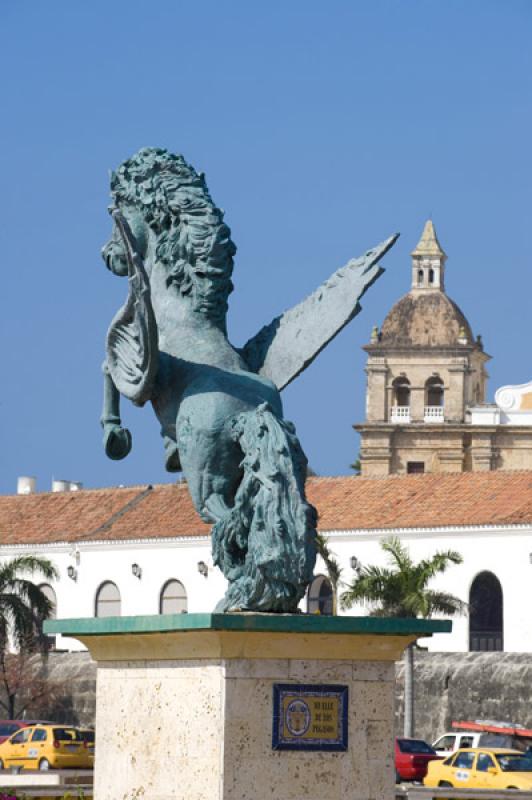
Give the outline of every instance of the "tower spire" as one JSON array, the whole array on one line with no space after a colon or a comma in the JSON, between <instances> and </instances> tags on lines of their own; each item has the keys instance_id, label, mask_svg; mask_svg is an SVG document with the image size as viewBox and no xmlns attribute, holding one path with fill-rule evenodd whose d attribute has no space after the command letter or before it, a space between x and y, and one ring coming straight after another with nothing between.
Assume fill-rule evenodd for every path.
<instances>
[{"instance_id":1,"label":"tower spire","mask_svg":"<svg viewBox=\"0 0 532 800\"><path fill-rule=\"evenodd\" d=\"M428 219L425 224L422 235L416 247L411 254L413 256L437 256L445 258L447 257L440 244L436 233L432 219Z\"/></svg>"},{"instance_id":2,"label":"tower spire","mask_svg":"<svg viewBox=\"0 0 532 800\"><path fill-rule=\"evenodd\" d=\"M444 291L444 266L447 257L439 242L432 219L428 219L425 224L420 240L411 254L412 258L412 291L438 290Z\"/></svg>"}]
</instances>

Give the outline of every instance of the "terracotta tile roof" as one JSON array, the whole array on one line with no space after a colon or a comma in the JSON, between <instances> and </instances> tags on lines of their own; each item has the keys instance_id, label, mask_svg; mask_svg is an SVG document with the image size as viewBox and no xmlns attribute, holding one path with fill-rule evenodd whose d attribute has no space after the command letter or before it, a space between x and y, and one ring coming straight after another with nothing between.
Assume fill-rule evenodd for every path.
<instances>
[{"instance_id":1,"label":"terracotta tile roof","mask_svg":"<svg viewBox=\"0 0 532 800\"><path fill-rule=\"evenodd\" d=\"M319 529L326 531L336 530L486 525L507 525L532 523L532 471L498 471L439 475L396 476L378 479L347 477L310 478L306 486L309 499L318 509L320 516ZM60 493L0 496L0 545L37 544L61 542L165 538L208 535L210 527L201 520L193 508L186 485L181 483Z\"/></svg>"},{"instance_id":2,"label":"terracotta tile roof","mask_svg":"<svg viewBox=\"0 0 532 800\"><path fill-rule=\"evenodd\" d=\"M357 477L331 478L319 478L309 484L308 495L320 512L319 529L327 530L365 529L517 524L532 523L532 471L495 471L489 472L395 476L377 479L364 479Z\"/></svg>"},{"instance_id":3,"label":"terracotta tile roof","mask_svg":"<svg viewBox=\"0 0 532 800\"><path fill-rule=\"evenodd\" d=\"M163 537L205 535L209 533L210 526L202 522L193 507L186 484L166 484L153 487L139 486L135 487L82 490L77 492L41 493L0 497L0 544L63 542L102 540L145 539Z\"/></svg>"}]
</instances>

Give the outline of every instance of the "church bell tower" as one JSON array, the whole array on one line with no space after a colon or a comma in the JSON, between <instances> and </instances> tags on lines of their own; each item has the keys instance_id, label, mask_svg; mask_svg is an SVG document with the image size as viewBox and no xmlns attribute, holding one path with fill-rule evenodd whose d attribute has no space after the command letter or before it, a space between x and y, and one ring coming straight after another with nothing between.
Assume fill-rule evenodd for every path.
<instances>
[{"instance_id":1,"label":"church bell tower","mask_svg":"<svg viewBox=\"0 0 532 800\"><path fill-rule=\"evenodd\" d=\"M381 329L374 328L370 343L363 348L368 354L367 367L366 421L354 427L361 433L360 459L362 475L369 476L425 472L457 472L474 469L491 469L493 454L472 438L472 428L467 419L468 408L485 400L487 377L485 366L490 357L484 352L480 336L475 339L465 315L445 292L445 268L447 257L438 239L432 220L427 220L418 244L411 254L411 289L393 307L385 318Z\"/></svg>"}]
</instances>

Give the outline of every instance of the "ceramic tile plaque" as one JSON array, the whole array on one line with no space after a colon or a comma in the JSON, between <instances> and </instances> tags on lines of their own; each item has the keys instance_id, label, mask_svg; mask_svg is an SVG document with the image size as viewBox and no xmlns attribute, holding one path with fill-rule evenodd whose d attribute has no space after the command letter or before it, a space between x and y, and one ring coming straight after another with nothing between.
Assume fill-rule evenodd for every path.
<instances>
[{"instance_id":1,"label":"ceramic tile plaque","mask_svg":"<svg viewBox=\"0 0 532 800\"><path fill-rule=\"evenodd\" d=\"M348 686L321 684L273 684L273 725L272 748L278 750L335 751L346 751L348 743L348 725L347 721L348 703Z\"/></svg>"}]
</instances>

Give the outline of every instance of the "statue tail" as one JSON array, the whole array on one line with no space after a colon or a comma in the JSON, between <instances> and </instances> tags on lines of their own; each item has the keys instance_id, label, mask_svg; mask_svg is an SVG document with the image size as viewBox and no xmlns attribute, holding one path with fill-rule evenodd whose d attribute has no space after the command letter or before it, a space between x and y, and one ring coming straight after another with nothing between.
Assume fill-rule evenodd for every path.
<instances>
[{"instance_id":1,"label":"statue tail","mask_svg":"<svg viewBox=\"0 0 532 800\"><path fill-rule=\"evenodd\" d=\"M212 533L214 563L219 565L229 582L227 593L217 607L216 611L247 610L278 612L295 612L308 584L312 579L316 556L316 534L317 514L315 508L306 501L304 487L307 461L297 439L293 425L276 417L265 402L255 410L242 413L232 421L233 437L239 444L244 454L242 463L243 477L230 512L214 525Z\"/></svg>"}]
</instances>

